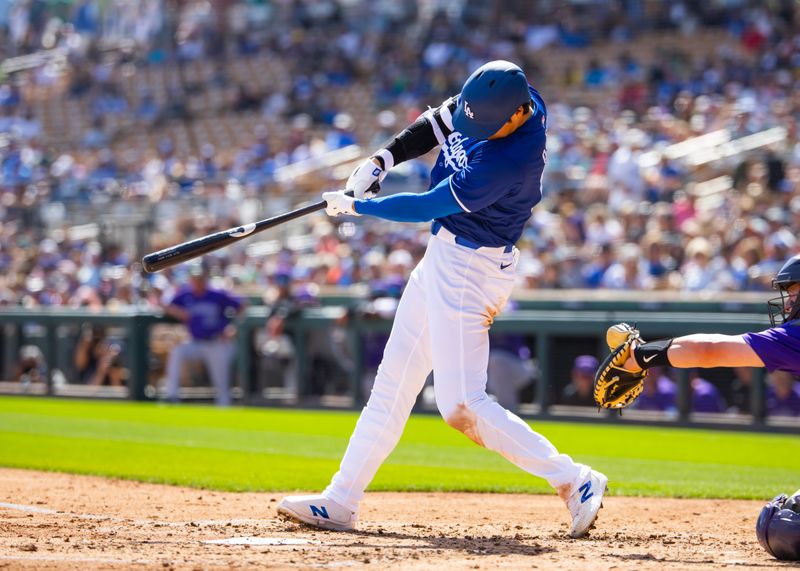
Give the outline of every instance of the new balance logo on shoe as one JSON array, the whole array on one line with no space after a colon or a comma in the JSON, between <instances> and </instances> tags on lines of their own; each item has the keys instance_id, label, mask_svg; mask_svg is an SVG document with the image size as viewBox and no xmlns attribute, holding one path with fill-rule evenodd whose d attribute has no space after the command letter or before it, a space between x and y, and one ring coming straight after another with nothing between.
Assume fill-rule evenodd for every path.
<instances>
[{"instance_id":1,"label":"new balance logo on shoe","mask_svg":"<svg viewBox=\"0 0 800 571\"><path fill-rule=\"evenodd\" d=\"M591 483L592 482L588 481L578 488L581 493L581 504L585 503L588 500L594 495L591 491Z\"/></svg>"},{"instance_id":2,"label":"new balance logo on shoe","mask_svg":"<svg viewBox=\"0 0 800 571\"><path fill-rule=\"evenodd\" d=\"M326 519L330 519L327 510L324 506L320 508L313 505L309 505L312 515L322 517Z\"/></svg>"}]
</instances>

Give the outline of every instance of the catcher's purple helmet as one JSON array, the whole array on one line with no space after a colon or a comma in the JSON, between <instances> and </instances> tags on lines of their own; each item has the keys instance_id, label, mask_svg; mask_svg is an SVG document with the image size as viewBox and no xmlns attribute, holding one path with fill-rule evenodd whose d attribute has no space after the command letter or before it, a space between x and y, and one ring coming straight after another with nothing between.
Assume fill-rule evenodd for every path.
<instances>
[{"instance_id":1,"label":"catcher's purple helmet","mask_svg":"<svg viewBox=\"0 0 800 571\"><path fill-rule=\"evenodd\" d=\"M786 309L789 296L787 289L794 284L800 282L800 255L796 255L786 261L776 275L772 282L772 287L780 292L780 297L772 298L768 302L770 322L773 327L800 317L800 295L795 299L788 313Z\"/></svg>"},{"instance_id":2,"label":"catcher's purple helmet","mask_svg":"<svg viewBox=\"0 0 800 571\"><path fill-rule=\"evenodd\" d=\"M778 559L787 560L800 560L800 489L791 496L784 494L779 495L763 507L756 524L756 531L759 542L766 551Z\"/></svg>"}]
</instances>

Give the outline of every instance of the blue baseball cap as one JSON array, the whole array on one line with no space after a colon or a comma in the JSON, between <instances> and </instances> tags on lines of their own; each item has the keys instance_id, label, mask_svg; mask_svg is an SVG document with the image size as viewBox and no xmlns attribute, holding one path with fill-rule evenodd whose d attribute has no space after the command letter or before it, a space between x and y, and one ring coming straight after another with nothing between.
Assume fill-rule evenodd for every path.
<instances>
[{"instance_id":1,"label":"blue baseball cap","mask_svg":"<svg viewBox=\"0 0 800 571\"><path fill-rule=\"evenodd\" d=\"M486 139L496 133L515 112L519 106L528 102L531 98L526 77L519 66L504 60L497 60L486 63L476 70L465 82L460 95L457 107L452 117L455 130L469 137L477 139Z\"/></svg>"}]
</instances>

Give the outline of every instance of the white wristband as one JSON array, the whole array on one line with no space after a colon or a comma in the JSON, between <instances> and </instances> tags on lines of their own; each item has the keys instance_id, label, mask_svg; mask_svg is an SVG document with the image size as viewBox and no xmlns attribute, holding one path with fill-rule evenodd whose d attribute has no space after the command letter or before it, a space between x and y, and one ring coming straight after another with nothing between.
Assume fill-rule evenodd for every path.
<instances>
[{"instance_id":1,"label":"white wristband","mask_svg":"<svg viewBox=\"0 0 800 571\"><path fill-rule=\"evenodd\" d=\"M381 149L372 156L379 157L383 160L384 166L384 171L390 170L394 165L394 159L392 153L386 149Z\"/></svg>"}]
</instances>

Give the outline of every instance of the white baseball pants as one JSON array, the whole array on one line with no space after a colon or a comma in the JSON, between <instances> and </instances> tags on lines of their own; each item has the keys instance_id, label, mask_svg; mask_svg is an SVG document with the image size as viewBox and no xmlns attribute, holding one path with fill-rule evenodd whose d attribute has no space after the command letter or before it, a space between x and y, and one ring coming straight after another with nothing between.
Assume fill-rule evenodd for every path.
<instances>
[{"instance_id":1,"label":"white baseball pants","mask_svg":"<svg viewBox=\"0 0 800 571\"><path fill-rule=\"evenodd\" d=\"M368 485L382 463L398 442L416 399L430 371L434 371L434 390L438 409L446 422L480 445L497 452L527 472L543 478L556 488L576 482L582 466L558 451L545 437L535 432L522 420L490 399L486 392L489 345L488 331L494 317L505 305L513 287L517 253L505 253L502 248L481 248L476 250L454 243L452 234L443 229L431 238L424 257L412 274L401 299L370 397L360 416L338 471L324 492L325 496L355 511Z\"/></svg>"},{"instance_id":2,"label":"white baseball pants","mask_svg":"<svg viewBox=\"0 0 800 571\"><path fill-rule=\"evenodd\" d=\"M177 345L170 353L167 365L166 395L168 400L175 401L179 400L180 376L183 363L188 360L202 360L215 388L215 401L217 405L226 406L231 405L230 388L230 377L231 365L235 350L234 342L227 340L218 339L206 341L193 340Z\"/></svg>"}]
</instances>

